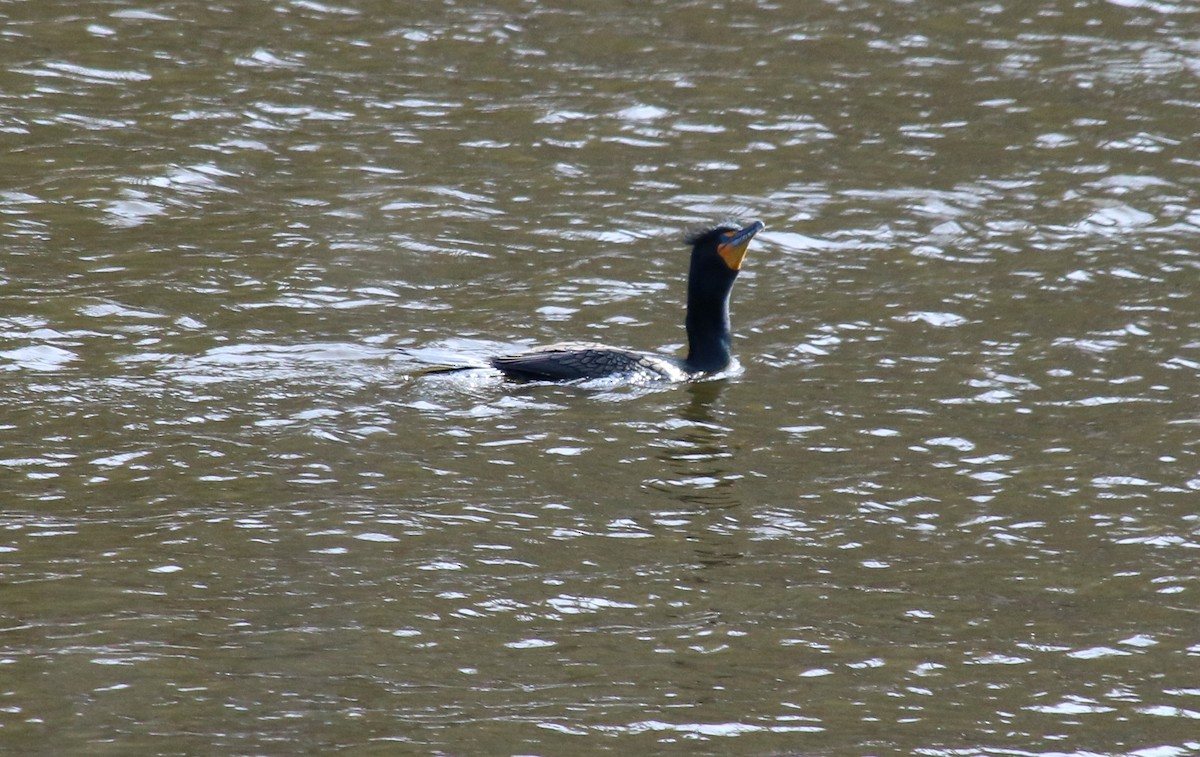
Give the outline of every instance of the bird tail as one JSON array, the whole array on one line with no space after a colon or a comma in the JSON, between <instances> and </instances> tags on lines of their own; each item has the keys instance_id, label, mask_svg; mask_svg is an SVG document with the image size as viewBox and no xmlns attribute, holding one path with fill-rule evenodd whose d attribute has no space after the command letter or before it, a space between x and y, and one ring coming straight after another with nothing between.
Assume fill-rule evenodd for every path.
<instances>
[{"instance_id":1,"label":"bird tail","mask_svg":"<svg viewBox=\"0 0 1200 757\"><path fill-rule=\"evenodd\" d=\"M487 366L481 365L459 365L455 366L436 366L420 370L417 375L434 375L454 373L473 370L478 370Z\"/></svg>"}]
</instances>

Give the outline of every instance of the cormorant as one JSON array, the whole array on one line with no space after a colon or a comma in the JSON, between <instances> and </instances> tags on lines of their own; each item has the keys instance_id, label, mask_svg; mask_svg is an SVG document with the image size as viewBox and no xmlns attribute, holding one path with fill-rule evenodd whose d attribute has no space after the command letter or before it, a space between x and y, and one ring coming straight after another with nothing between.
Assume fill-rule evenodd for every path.
<instances>
[{"instance_id":1,"label":"cormorant","mask_svg":"<svg viewBox=\"0 0 1200 757\"><path fill-rule=\"evenodd\" d=\"M510 378L544 381L566 381L624 375L636 380L684 381L726 369L732 360L729 303L731 291L752 238L766 227L762 222L756 221L746 226L731 222L724 222L688 234L684 241L692 247L688 281L687 307L685 324L688 340L688 354L683 359L586 342L558 343L518 353L490 358L489 364Z\"/></svg>"}]
</instances>

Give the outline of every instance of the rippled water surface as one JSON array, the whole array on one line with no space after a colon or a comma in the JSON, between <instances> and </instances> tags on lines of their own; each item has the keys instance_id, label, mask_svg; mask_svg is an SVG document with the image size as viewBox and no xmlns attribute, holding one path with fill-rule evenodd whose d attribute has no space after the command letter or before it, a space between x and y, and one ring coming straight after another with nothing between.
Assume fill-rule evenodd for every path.
<instances>
[{"instance_id":1,"label":"rippled water surface","mask_svg":"<svg viewBox=\"0 0 1200 757\"><path fill-rule=\"evenodd\" d=\"M0 2L0 751L16 754L655 754L1184 755L1200 753L1200 235L1200 7L1193 2L996 3L574 2ZM508 384L485 371L423 376L425 359L472 359L519 346L578 338L673 352L683 345L684 227L730 215L766 221L733 295L739 375L682 386Z\"/></svg>"}]
</instances>

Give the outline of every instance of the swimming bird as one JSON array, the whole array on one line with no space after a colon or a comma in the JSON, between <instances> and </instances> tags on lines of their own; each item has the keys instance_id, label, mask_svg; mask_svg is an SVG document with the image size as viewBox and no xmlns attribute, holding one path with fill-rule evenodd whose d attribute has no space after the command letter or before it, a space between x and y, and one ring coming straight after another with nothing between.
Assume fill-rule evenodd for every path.
<instances>
[{"instance_id":1,"label":"swimming bird","mask_svg":"<svg viewBox=\"0 0 1200 757\"><path fill-rule=\"evenodd\" d=\"M643 381L684 381L725 370L732 361L729 304L732 287L741 268L750 242L766 225L756 221L745 226L732 222L722 222L688 234L683 241L692 247L688 277L685 325L688 342L687 356L681 359L665 355L624 349L591 342L562 342L513 354L489 358L489 364L509 378L542 381L564 381L594 379L620 375Z\"/></svg>"}]
</instances>

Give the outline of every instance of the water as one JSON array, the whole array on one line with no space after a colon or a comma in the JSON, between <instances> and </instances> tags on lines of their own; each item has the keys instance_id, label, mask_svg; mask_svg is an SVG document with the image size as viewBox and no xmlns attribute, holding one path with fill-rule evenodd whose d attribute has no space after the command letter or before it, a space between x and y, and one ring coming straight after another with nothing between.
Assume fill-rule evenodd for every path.
<instances>
[{"instance_id":1,"label":"water","mask_svg":"<svg viewBox=\"0 0 1200 757\"><path fill-rule=\"evenodd\" d=\"M16 754L665 754L1182 755L1200 752L1197 615L1200 382L1195 125L1200 99L1199 5L1146 2L1004 5L695 3L667 1L601 8L569 3L321 3L164 5L0 2L5 53L0 71L0 235L0 751ZM729 215L766 220L733 294L740 375L681 387L508 384L484 373L422 377L414 354L478 357L519 346L576 338L671 352L682 346L683 227Z\"/></svg>"}]
</instances>

